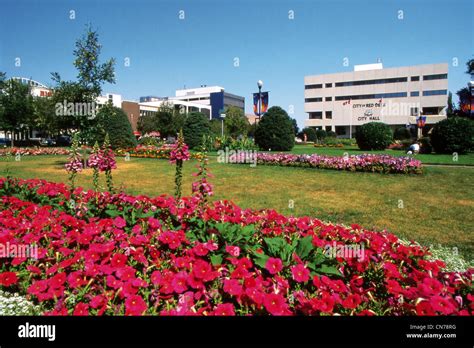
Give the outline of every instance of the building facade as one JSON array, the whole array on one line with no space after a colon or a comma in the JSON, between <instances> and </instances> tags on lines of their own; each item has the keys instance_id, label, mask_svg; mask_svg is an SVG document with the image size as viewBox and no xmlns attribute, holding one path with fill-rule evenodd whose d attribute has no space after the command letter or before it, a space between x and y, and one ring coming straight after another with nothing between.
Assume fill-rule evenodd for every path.
<instances>
[{"instance_id":1,"label":"building facade","mask_svg":"<svg viewBox=\"0 0 474 348\"><path fill-rule=\"evenodd\" d=\"M339 137L353 137L358 126L372 121L383 122L390 125L394 128L401 126L414 126L418 116L426 116L426 132L434 124L446 118L446 112L448 92L448 64L444 63L392 68L383 68L382 63L375 64L356 65L352 72L305 76L305 105L304 109L308 116L304 126L336 132Z\"/></svg>"}]
</instances>

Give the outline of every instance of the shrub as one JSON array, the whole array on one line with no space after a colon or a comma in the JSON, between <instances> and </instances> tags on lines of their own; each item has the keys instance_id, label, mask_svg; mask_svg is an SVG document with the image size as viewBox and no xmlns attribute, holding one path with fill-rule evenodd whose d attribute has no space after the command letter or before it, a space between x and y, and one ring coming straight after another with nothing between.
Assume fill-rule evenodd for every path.
<instances>
[{"instance_id":1,"label":"shrub","mask_svg":"<svg viewBox=\"0 0 474 348\"><path fill-rule=\"evenodd\" d=\"M420 139L421 146L420 149L420 153L425 154L430 154L432 151L433 150L430 139L429 137L424 137Z\"/></svg>"},{"instance_id":2,"label":"shrub","mask_svg":"<svg viewBox=\"0 0 474 348\"><path fill-rule=\"evenodd\" d=\"M122 148L127 148L136 146L137 142L127 116L122 109L106 104L101 108L97 114L98 122L100 130L96 133L96 138L94 142L96 141L103 144L105 138L105 134L109 134L111 145L113 149Z\"/></svg>"},{"instance_id":3,"label":"shrub","mask_svg":"<svg viewBox=\"0 0 474 348\"><path fill-rule=\"evenodd\" d=\"M313 128L308 127L304 128L300 134L301 136L299 137L303 140L304 140L304 136L306 133L307 141L315 142L317 138L316 134L316 130Z\"/></svg>"},{"instance_id":4,"label":"shrub","mask_svg":"<svg viewBox=\"0 0 474 348\"><path fill-rule=\"evenodd\" d=\"M207 116L199 112L193 112L188 115L184 124L183 131L184 139L189 148L194 148L200 146L204 135L208 135L210 132L210 126L209 121Z\"/></svg>"},{"instance_id":5,"label":"shrub","mask_svg":"<svg viewBox=\"0 0 474 348\"><path fill-rule=\"evenodd\" d=\"M405 127L400 127L395 130L393 138L395 139L393 140L400 140L411 139L411 133L409 129Z\"/></svg>"},{"instance_id":6,"label":"shrub","mask_svg":"<svg viewBox=\"0 0 474 348\"><path fill-rule=\"evenodd\" d=\"M327 137L327 132L325 130L319 129L316 132L316 136L318 140L321 140Z\"/></svg>"},{"instance_id":7,"label":"shrub","mask_svg":"<svg viewBox=\"0 0 474 348\"><path fill-rule=\"evenodd\" d=\"M274 151L288 151L292 149L294 145L294 130L292 120L284 110L277 106L273 106L262 117L257 127L255 134L255 142L262 150L266 150L270 149Z\"/></svg>"},{"instance_id":8,"label":"shrub","mask_svg":"<svg viewBox=\"0 0 474 348\"><path fill-rule=\"evenodd\" d=\"M148 146L160 146L161 144L161 142L156 138L155 137L143 136L138 140L138 144Z\"/></svg>"},{"instance_id":9,"label":"shrub","mask_svg":"<svg viewBox=\"0 0 474 348\"><path fill-rule=\"evenodd\" d=\"M466 153L474 148L474 121L459 117L451 117L439 122L434 126L430 137L432 146L437 153L451 153L455 152L460 153Z\"/></svg>"},{"instance_id":10,"label":"shrub","mask_svg":"<svg viewBox=\"0 0 474 348\"><path fill-rule=\"evenodd\" d=\"M333 131L327 131L327 137L330 138L336 138L337 136L337 134Z\"/></svg>"},{"instance_id":11,"label":"shrub","mask_svg":"<svg viewBox=\"0 0 474 348\"><path fill-rule=\"evenodd\" d=\"M392 142L393 138L392 130L387 124L379 122L370 122L361 126L357 129L356 136L356 140L358 145L361 150L383 150L387 148Z\"/></svg>"}]
</instances>

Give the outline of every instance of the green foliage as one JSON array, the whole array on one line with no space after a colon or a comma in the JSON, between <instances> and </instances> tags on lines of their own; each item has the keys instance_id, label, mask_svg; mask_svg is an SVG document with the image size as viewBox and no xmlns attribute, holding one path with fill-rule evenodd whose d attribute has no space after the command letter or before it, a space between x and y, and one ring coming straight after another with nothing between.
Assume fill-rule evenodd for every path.
<instances>
[{"instance_id":1,"label":"green foliage","mask_svg":"<svg viewBox=\"0 0 474 348\"><path fill-rule=\"evenodd\" d=\"M11 80L1 82L2 88L0 91L0 129L5 131L16 132L20 131L22 126L27 125L31 125L34 113L34 109L33 98L30 92L31 86L16 80L10 79ZM2 75L2 79L4 79L4 75ZM12 140L12 146L14 145Z\"/></svg>"},{"instance_id":2,"label":"green foliage","mask_svg":"<svg viewBox=\"0 0 474 348\"><path fill-rule=\"evenodd\" d=\"M143 136L138 140L138 144L148 146L160 146L161 144L161 143L158 139L153 137Z\"/></svg>"},{"instance_id":3,"label":"green foliage","mask_svg":"<svg viewBox=\"0 0 474 348\"><path fill-rule=\"evenodd\" d=\"M393 138L395 139L393 140L398 140L411 139L411 134L409 129L405 127L399 127L395 129Z\"/></svg>"},{"instance_id":4,"label":"green foliage","mask_svg":"<svg viewBox=\"0 0 474 348\"><path fill-rule=\"evenodd\" d=\"M326 138L327 136L327 132L323 129L320 129L316 130L316 136L317 140L321 140L320 141Z\"/></svg>"},{"instance_id":5,"label":"green foliage","mask_svg":"<svg viewBox=\"0 0 474 348\"><path fill-rule=\"evenodd\" d=\"M207 135L210 133L210 129L209 120L207 116L199 112L191 112L187 117L183 129L184 140L188 147L192 149L197 147L201 145L202 141L203 135Z\"/></svg>"},{"instance_id":6,"label":"green foliage","mask_svg":"<svg viewBox=\"0 0 474 348\"><path fill-rule=\"evenodd\" d=\"M452 153L456 152L462 154L474 149L474 121L465 118L457 117L452 117L439 122L434 126L431 135L431 143L434 149L438 153Z\"/></svg>"},{"instance_id":7,"label":"green foliage","mask_svg":"<svg viewBox=\"0 0 474 348\"><path fill-rule=\"evenodd\" d=\"M57 119L55 112L55 108L54 99L50 97L34 97L34 115L31 126L38 130L47 135L52 135L58 132L58 124Z\"/></svg>"},{"instance_id":8,"label":"green foliage","mask_svg":"<svg viewBox=\"0 0 474 348\"><path fill-rule=\"evenodd\" d=\"M98 127L95 136L91 137L88 142L90 144L96 141L103 142L105 138L105 134L109 133L110 143L113 149L135 147L137 142L127 116L122 109L114 107L109 103L102 107L97 114Z\"/></svg>"},{"instance_id":9,"label":"green foliage","mask_svg":"<svg viewBox=\"0 0 474 348\"><path fill-rule=\"evenodd\" d=\"M260 121L255 132L255 142L262 150L283 151L288 151L292 149L294 145L294 131L292 122L285 110L277 106L273 106L263 116Z\"/></svg>"},{"instance_id":10,"label":"green foliage","mask_svg":"<svg viewBox=\"0 0 474 348\"><path fill-rule=\"evenodd\" d=\"M243 111L239 108L233 106L229 106L225 112L226 116L224 122L224 130L225 134L230 136L234 138L247 135L249 122Z\"/></svg>"},{"instance_id":11,"label":"green foliage","mask_svg":"<svg viewBox=\"0 0 474 348\"><path fill-rule=\"evenodd\" d=\"M292 119L293 130L295 135L299 133L299 128L297 122L297 120L296 119Z\"/></svg>"},{"instance_id":12,"label":"green foliage","mask_svg":"<svg viewBox=\"0 0 474 348\"><path fill-rule=\"evenodd\" d=\"M370 122L361 126L357 129L356 136L356 140L358 145L361 150L383 150L387 148L392 142L393 138L392 130L387 124L379 122Z\"/></svg>"},{"instance_id":13,"label":"green foliage","mask_svg":"<svg viewBox=\"0 0 474 348\"><path fill-rule=\"evenodd\" d=\"M327 138L336 138L337 136L337 134L333 131L327 131Z\"/></svg>"},{"instance_id":14,"label":"green foliage","mask_svg":"<svg viewBox=\"0 0 474 348\"><path fill-rule=\"evenodd\" d=\"M307 141L314 142L317 140L316 130L315 129L310 127L305 127L300 134L300 138L303 140L304 140L304 136L306 133Z\"/></svg>"}]
</instances>

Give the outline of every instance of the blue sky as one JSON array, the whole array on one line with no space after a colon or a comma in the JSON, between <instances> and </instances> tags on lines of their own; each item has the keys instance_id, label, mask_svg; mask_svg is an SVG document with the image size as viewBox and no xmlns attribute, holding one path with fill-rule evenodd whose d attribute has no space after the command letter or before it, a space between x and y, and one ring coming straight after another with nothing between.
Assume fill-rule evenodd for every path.
<instances>
[{"instance_id":1,"label":"blue sky","mask_svg":"<svg viewBox=\"0 0 474 348\"><path fill-rule=\"evenodd\" d=\"M264 80L264 90L270 90L270 105L279 105L288 110L291 104L294 108L294 116L301 127L306 116L304 112L304 75L351 71L354 64L374 63L379 57L386 67L445 62L449 63L449 88L453 93L465 86L470 77L465 72L465 62L473 56L474 15L472 0L448 0L368 1L333 0L269 1L245 0L221 1L215 0L161 1L130 0L126 1L51 1L2 0L0 18L0 71L5 71L8 75L29 77L47 84L51 83L50 72L58 71L64 79L75 79L76 72L72 64L74 41L84 33L86 24L90 24L99 31L103 59L115 56L117 84L104 86L104 92L120 93L126 99L135 100L144 95L173 96L176 88L197 87L203 84L224 86L228 92L246 96L246 111L251 113L251 93L256 91L256 80ZM21 67L15 67L15 57L21 58ZM178 19L180 10L184 11L185 20ZM349 66L342 65L345 57L349 58ZM70 10L75 11L75 20L70 19ZM131 65L126 67L124 63L128 56ZM294 11L294 19L289 19L289 11ZM402 10L404 19L398 19ZM240 66L234 66L237 57Z\"/></svg>"}]
</instances>

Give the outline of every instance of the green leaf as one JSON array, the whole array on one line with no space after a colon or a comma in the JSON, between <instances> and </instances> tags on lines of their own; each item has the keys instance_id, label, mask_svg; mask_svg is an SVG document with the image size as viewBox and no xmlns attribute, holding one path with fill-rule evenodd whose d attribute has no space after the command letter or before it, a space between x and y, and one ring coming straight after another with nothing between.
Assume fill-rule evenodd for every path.
<instances>
[{"instance_id":1,"label":"green leaf","mask_svg":"<svg viewBox=\"0 0 474 348\"><path fill-rule=\"evenodd\" d=\"M220 254L215 254L210 257L212 265L217 266L222 264L223 256Z\"/></svg>"},{"instance_id":2,"label":"green leaf","mask_svg":"<svg viewBox=\"0 0 474 348\"><path fill-rule=\"evenodd\" d=\"M313 249L312 240L312 236L307 236L299 240L298 243L296 247L296 252L299 257L303 260L305 260L310 254Z\"/></svg>"},{"instance_id":3,"label":"green leaf","mask_svg":"<svg viewBox=\"0 0 474 348\"><path fill-rule=\"evenodd\" d=\"M323 263L323 265L315 270L316 273L321 274L329 274L339 276L343 276L335 266L331 266L325 265Z\"/></svg>"},{"instance_id":4,"label":"green leaf","mask_svg":"<svg viewBox=\"0 0 474 348\"><path fill-rule=\"evenodd\" d=\"M269 256L265 255L266 254L254 252L253 254L254 258L254 263L262 268L265 268L265 266L269 258Z\"/></svg>"},{"instance_id":5,"label":"green leaf","mask_svg":"<svg viewBox=\"0 0 474 348\"><path fill-rule=\"evenodd\" d=\"M105 212L108 216L112 217L116 217L120 215L121 213L120 211L109 209L110 210L106 210Z\"/></svg>"}]
</instances>

